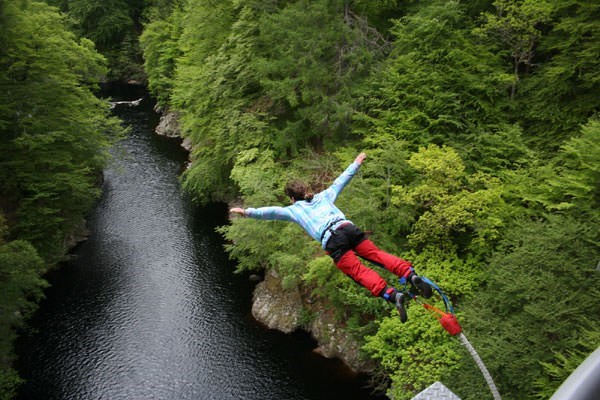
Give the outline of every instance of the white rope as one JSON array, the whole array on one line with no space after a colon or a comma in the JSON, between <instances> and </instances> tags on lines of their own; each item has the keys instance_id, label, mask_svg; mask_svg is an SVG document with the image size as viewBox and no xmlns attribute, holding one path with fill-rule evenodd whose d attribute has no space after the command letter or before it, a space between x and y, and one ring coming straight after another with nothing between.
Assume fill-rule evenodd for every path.
<instances>
[{"instance_id":1,"label":"white rope","mask_svg":"<svg viewBox=\"0 0 600 400\"><path fill-rule=\"evenodd\" d=\"M492 377L481 359L475 349L468 340L462 332L457 335L462 343L467 349L482 373L490 389L495 400L502 400L499 392L493 381Z\"/></svg>"}]
</instances>

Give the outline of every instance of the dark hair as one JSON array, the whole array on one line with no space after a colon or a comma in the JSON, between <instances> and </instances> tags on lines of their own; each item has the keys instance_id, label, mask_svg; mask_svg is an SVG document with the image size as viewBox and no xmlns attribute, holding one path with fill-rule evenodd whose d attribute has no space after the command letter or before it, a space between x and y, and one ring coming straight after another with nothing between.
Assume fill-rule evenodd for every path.
<instances>
[{"instance_id":1,"label":"dark hair","mask_svg":"<svg viewBox=\"0 0 600 400\"><path fill-rule=\"evenodd\" d=\"M293 198L296 201L304 200L309 202L314 198L314 194L308 191L308 186L302 181L295 180L287 183L285 190L285 194L289 197Z\"/></svg>"}]
</instances>

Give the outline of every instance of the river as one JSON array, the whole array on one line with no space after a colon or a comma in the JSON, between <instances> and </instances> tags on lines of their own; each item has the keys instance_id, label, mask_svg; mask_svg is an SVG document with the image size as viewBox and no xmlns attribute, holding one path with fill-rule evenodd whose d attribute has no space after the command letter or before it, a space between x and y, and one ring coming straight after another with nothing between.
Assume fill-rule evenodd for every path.
<instances>
[{"instance_id":1,"label":"river","mask_svg":"<svg viewBox=\"0 0 600 400\"><path fill-rule=\"evenodd\" d=\"M179 400L220 399L371 399L370 390L364 388L364 380L350 374L339 361L325 359L312 352L316 344L304 333L287 335L267 329L252 319L250 311L253 284L243 275L234 274L235 266L223 251L223 240L213 229L227 222L227 208L218 204L200 208L181 192L178 177L188 156L177 141L152 134L158 118L152 111L152 103L140 88L112 92L114 100L130 100L145 96L140 106L118 105L115 111L131 129L127 137L113 149L114 158L105 172L102 197L89 217L90 238L75 248L72 259L46 277L52 285L31 322L31 331L20 339L18 346L19 359L17 367L27 381L17 397L22 400L120 400L174 399Z\"/></svg>"}]
</instances>

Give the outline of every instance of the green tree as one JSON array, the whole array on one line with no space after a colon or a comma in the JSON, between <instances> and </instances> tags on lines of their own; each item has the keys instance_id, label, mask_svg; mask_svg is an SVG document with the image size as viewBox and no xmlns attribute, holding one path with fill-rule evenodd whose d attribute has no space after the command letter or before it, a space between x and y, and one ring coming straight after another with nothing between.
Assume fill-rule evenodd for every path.
<instances>
[{"instance_id":1,"label":"green tree","mask_svg":"<svg viewBox=\"0 0 600 400\"><path fill-rule=\"evenodd\" d=\"M591 223L597 223L600 216L598 210L600 203L600 196L598 184L600 177L599 165L600 160L599 156L600 150L598 143L600 139L600 122L594 118L580 128L580 134L571 134L572 138L562 145L561 151L550 161L533 167L525 171L516 171L510 174L511 186L510 190L516 201L521 201L533 214L538 216L557 213L571 216L580 221L587 221Z\"/></svg>"},{"instance_id":2,"label":"green tree","mask_svg":"<svg viewBox=\"0 0 600 400\"><path fill-rule=\"evenodd\" d=\"M430 316L422 309L410 308L411 315L410 326L401 324L396 314L381 320L377 334L366 338L365 350L375 359L379 361L382 367L389 375L391 379L391 385L387 392L391 398L399 400L413 398L415 394L425 389L450 371L460 368L460 349L457 342L453 342L450 336L440 328L436 319Z\"/></svg>"},{"instance_id":3,"label":"green tree","mask_svg":"<svg viewBox=\"0 0 600 400\"><path fill-rule=\"evenodd\" d=\"M180 114L183 135L190 138L193 146L191 167L185 174L184 184L202 201L224 199L234 194L229 175L239 151L254 147L273 150L277 160L292 157L307 147L319 151L349 137L353 100L349 88L351 82L365 77L371 64L384 54L385 40L359 16L351 11L349 2L337 1L265 3L261 2L220 2L216 11L212 2L196 0L183 4L183 11L173 13L166 22L157 20L148 25L148 33L143 36L151 87L162 88L170 92L169 107ZM177 46L181 56L163 41L164 30L178 25L182 27ZM174 78L170 78L170 70L175 70Z\"/></svg>"},{"instance_id":4,"label":"green tree","mask_svg":"<svg viewBox=\"0 0 600 400\"><path fill-rule=\"evenodd\" d=\"M105 151L109 143L109 134L118 130L117 121L106 118L109 112L107 104L93 95L94 82L105 73L102 57L95 51L91 42L85 38L77 42L73 34L66 31L61 19L53 9L42 3L24 2L23 10L13 5L3 10L9 21L4 27L7 40L0 62L2 69L0 84L7 96L0 111L1 128L0 173L2 177L0 192L14 207L18 220L13 232L20 237L31 241L46 260L52 263L64 252L62 240L80 220L98 193L96 186L99 172L106 158Z\"/></svg>"},{"instance_id":5,"label":"green tree","mask_svg":"<svg viewBox=\"0 0 600 400\"><path fill-rule=\"evenodd\" d=\"M141 47L143 51L144 59L144 69L148 77L148 89L156 98L160 106L168 107L174 84L176 62L181 53L178 43L181 33L181 18L179 9L175 9L164 18L156 18L146 25L140 39Z\"/></svg>"},{"instance_id":6,"label":"green tree","mask_svg":"<svg viewBox=\"0 0 600 400\"><path fill-rule=\"evenodd\" d=\"M490 261L484 277L486 284L464 307L470 317L465 326L495 379L501 393L511 393L513 398L524 399L541 396L557 389L561 381L547 372L549 364L559 366L560 360L556 355L575 357L571 365L577 365L584 357L596 348L597 343L581 341L584 332L598 332L600 328L600 310L595 300L598 296L599 278L596 268L598 249L590 240L594 234L594 228L567 216L550 216L547 221L519 221L508 230L501 246ZM557 376L563 378L570 372L566 370Z\"/></svg>"},{"instance_id":7,"label":"green tree","mask_svg":"<svg viewBox=\"0 0 600 400\"><path fill-rule=\"evenodd\" d=\"M600 73L598 67L598 56L600 52L600 27L597 22L600 17L600 6L596 2L574 1L557 1L551 1L552 18L548 32L541 38L537 51L540 55L535 59L536 66L530 77L522 82L521 93L523 99L519 103L519 109L523 111L524 126L530 135L534 136L537 147L547 152L553 152L579 128L587 119L596 114L600 104L597 94L600 90Z\"/></svg>"},{"instance_id":8,"label":"green tree","mask_svg":"<svg viewBox=\"0 0 600 400\"><path fill-rule=\"evenodd\" d=\"M142 66L141 52L138 42L138 37L142 29L142 20L145 7L151 4L149 0L106 0L102 1L86 0L46 0L47 3L57 6L68 15L71 28L79 37L84 37L93 41L100 52L108 58L110 69L109 73L112 79L129 79L144 80Z\"/></svg>"},{"instance_id":9,"label":"green tree","mask_svg":"<svg viewBox=\"0 0 600 400\"><path fill-rule=\"evenodd\" d=\"M492 38L502 44L511 57L513 66L513 81L510 98L514 99L518 82L521 74L520 67L525 66L524 74L528 73L533 64L535 49L542 35L542 24L549 22L551 10L549 2L528 0L517 1L507 0L495 0L494 5L497 13L483 12L484 23L477 31Z\"/></svg>"},{"instance_id":10,"label":"green tree","mask_svg":"<svg viewBox=\"0 0 600 400\"><path fill-rule=\"evenodd\" d=\"M352 83L364 78L370 65L382 54L383 40L373 30L358 23L359 17L352 13L347 3L342 1L301 1L288 3L277 12L263 14L260 20L259 44L261 52L257 60L257 72L266 97L271 101L270 113L274 120L270 123L276 128L273 143L278 152L296 154L300 148L311 147L319 152L326 144L347 139L353 103L349 89Z\"/></svg>"},{"instance_id":11,"label":"green tree","mask_svg":"<svg viewBox=\"0 0 600 400\"><path fill-rule=\"evenodd\" d=\"M108 117L109 105L93 96L98 80L106 71L104 58L96 52L90 40L77 38L65 26L64 20L54 8L39 2L22 1L18 2L0 2L0 90L4 95L0 100L0 372L0 398L11 398L20 379L11 367L14 330L23 323L35 308L45 286L42 274L64 256L66 238L79 226L97 195L100 173L107 157L106 151L114 136L121 132L118 121Z\"/></svg>"},{"instance_id":12,"label":"green tree","mask_svg":"<svg viewBox=\"0 0 600 400\"><path fill-rule=\"evenodd\" d=\"M472 33L473 22L468 19L461 3L452 1L434 1L417 8L415 12L396 20L392 29L394 50L379 69L374 73L361 112L356 117L362 129L367 129L375 137L389 135L399 140L406 141L412 151L429 143L450 145L458 150L469 165L494 171L500 164L507 165L522 157L509 158L507 156L522 153L524 146L519 145L519 131L507 125L502 111L506 109L505 92L511 81L510 76L502 71L500 58L487 47L479 43Z\"/></svg>"},{"instance_id":13,"label":"green tree","mask_svg":"<svg viewBox=\"0 0 600 400\"><path fill-rule=\"evenodd\" d=\"M210 23L203 25L200 30L190 25L182 34L182 43L187 43L189 51L185 50L177 70L177 76L173 96L174 110L181 111L182 133L192 141L192 164L184 176L185 187L200 201L231 199L234 192L229 176L237 153L241 150L264 145L268 140L265 136L266 124L256 102L258 85L251 61L254 56L257 28L255 11L249 7L242 7L234 11L229 4L223 3L224 10ZM192 46L188 41L206 31L214 31L221 35L211 37L202 46ZM203 15L211 12L208 4L195 10Z\"/></svg>"},{"instance_id":14,"label":"green tree","mask_svg":"<svg viewBox=\"0 0 600 400\"><path fill-rule=\"evenodd\" d=\"M44 269L44 263L35 250L28 242L17 240L7 243L0 242L0 399L10 399L15 395L16 389L21 381L16 372L10 368L14 357L13 350L13 343L16 337L15 329L21 326L37 307L37 303L43 296L43 289L48 285L40 276Z\"/></svg>"},{"instance_id":15,"label":"green tree","mask_svg":"<svg viewBox=\"0 0 600 400\"><path fill-rule=\"evenodd\" d=\"M515 398L546 397L555 390L578 363L597 347L597 334L600 330L600 311L594 298L598 296L598 282L600 277L595 269L600 251L597 226L600 222L598 182L600 178L598 164L600 124L595 119L583 126L579 135L571 139L549 163L514 174L509 184L511 195L522 201L521 217L506 220L510 225L505 231L501 243L484 272L484 289L465 305L471 321L468 329L474 333L476 342L482 350L482 357L490 362L489 367L500 383L502 393L518 393Z\"/></svg>"},{"instance_id":16,"label":"green tree","mask_svg":"<svg viewBox=\"0 0 600 400\"><path fill-rule=\"evenodd\" d=\"M392 186L391 208L408 219L408 238L409 258L420 273L438 282L457 304L461 304L466 297L476 292L481 282L482 269L481 264L500 237L503 230L502 216L505 212L501 195L503 187L499 180L481 173L469 175L464 164L457 152L450 148L431 145L410 155L406 163L412 169L402 185L398 184ZM433 382L469 366L469 359L440 327L435 318L418 308L411 307L409 324L401 325L395 315L390 321L383 320L377 331L366 339L365 349L368 354L381 362L381 366L391 378L392 384L388 392L394 399L410 398ZM475 385L476 394L482 394L481 386ZM461 397L468 396L457 387ZM433 303L440 308L444 305Z\"/></svg>"},{"instance_id":17,"label":"green tree","mask_svg":"<svg viewBox=\"0 0 600 400\"><path fill-rule=\"evenodd\" d=\"M483 255L498 238L503 224L498 211L502 206L502 185L498 179L479 173L467 176L464 164L458 154L450 148L441 148L433 144L413 154L407 163L416 170L417 179L408 185L394 187L396 196L391 201L401 207L415 207L418 211L418 216L412 227L413 231L408 237L412 245L415 249L433 245L441 249Z\"/></svg>"}]
</instances>

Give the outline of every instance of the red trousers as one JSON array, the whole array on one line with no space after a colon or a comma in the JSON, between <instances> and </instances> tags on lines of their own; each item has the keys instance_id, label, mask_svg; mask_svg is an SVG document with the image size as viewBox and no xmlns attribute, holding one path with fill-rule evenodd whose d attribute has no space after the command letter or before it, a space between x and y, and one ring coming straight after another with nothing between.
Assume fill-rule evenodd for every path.
<instances>
[{"instance_id":1,"label":"red trousers","mask_svg":"<svg viewBox=\"0 0 600 400\"><path fill-rule=\"evenodd\" d=\"M364 239L352 249L344 253L335 263L338 268L358 283L366 288L375 296L379 296L386 287L387 283L378 273L364 265L357 256L357 255L369 261L381 266L390 271L399 277L407 277L411 271L411 263L381 250L370 240Z\"/></svg>"}]
</instances>

